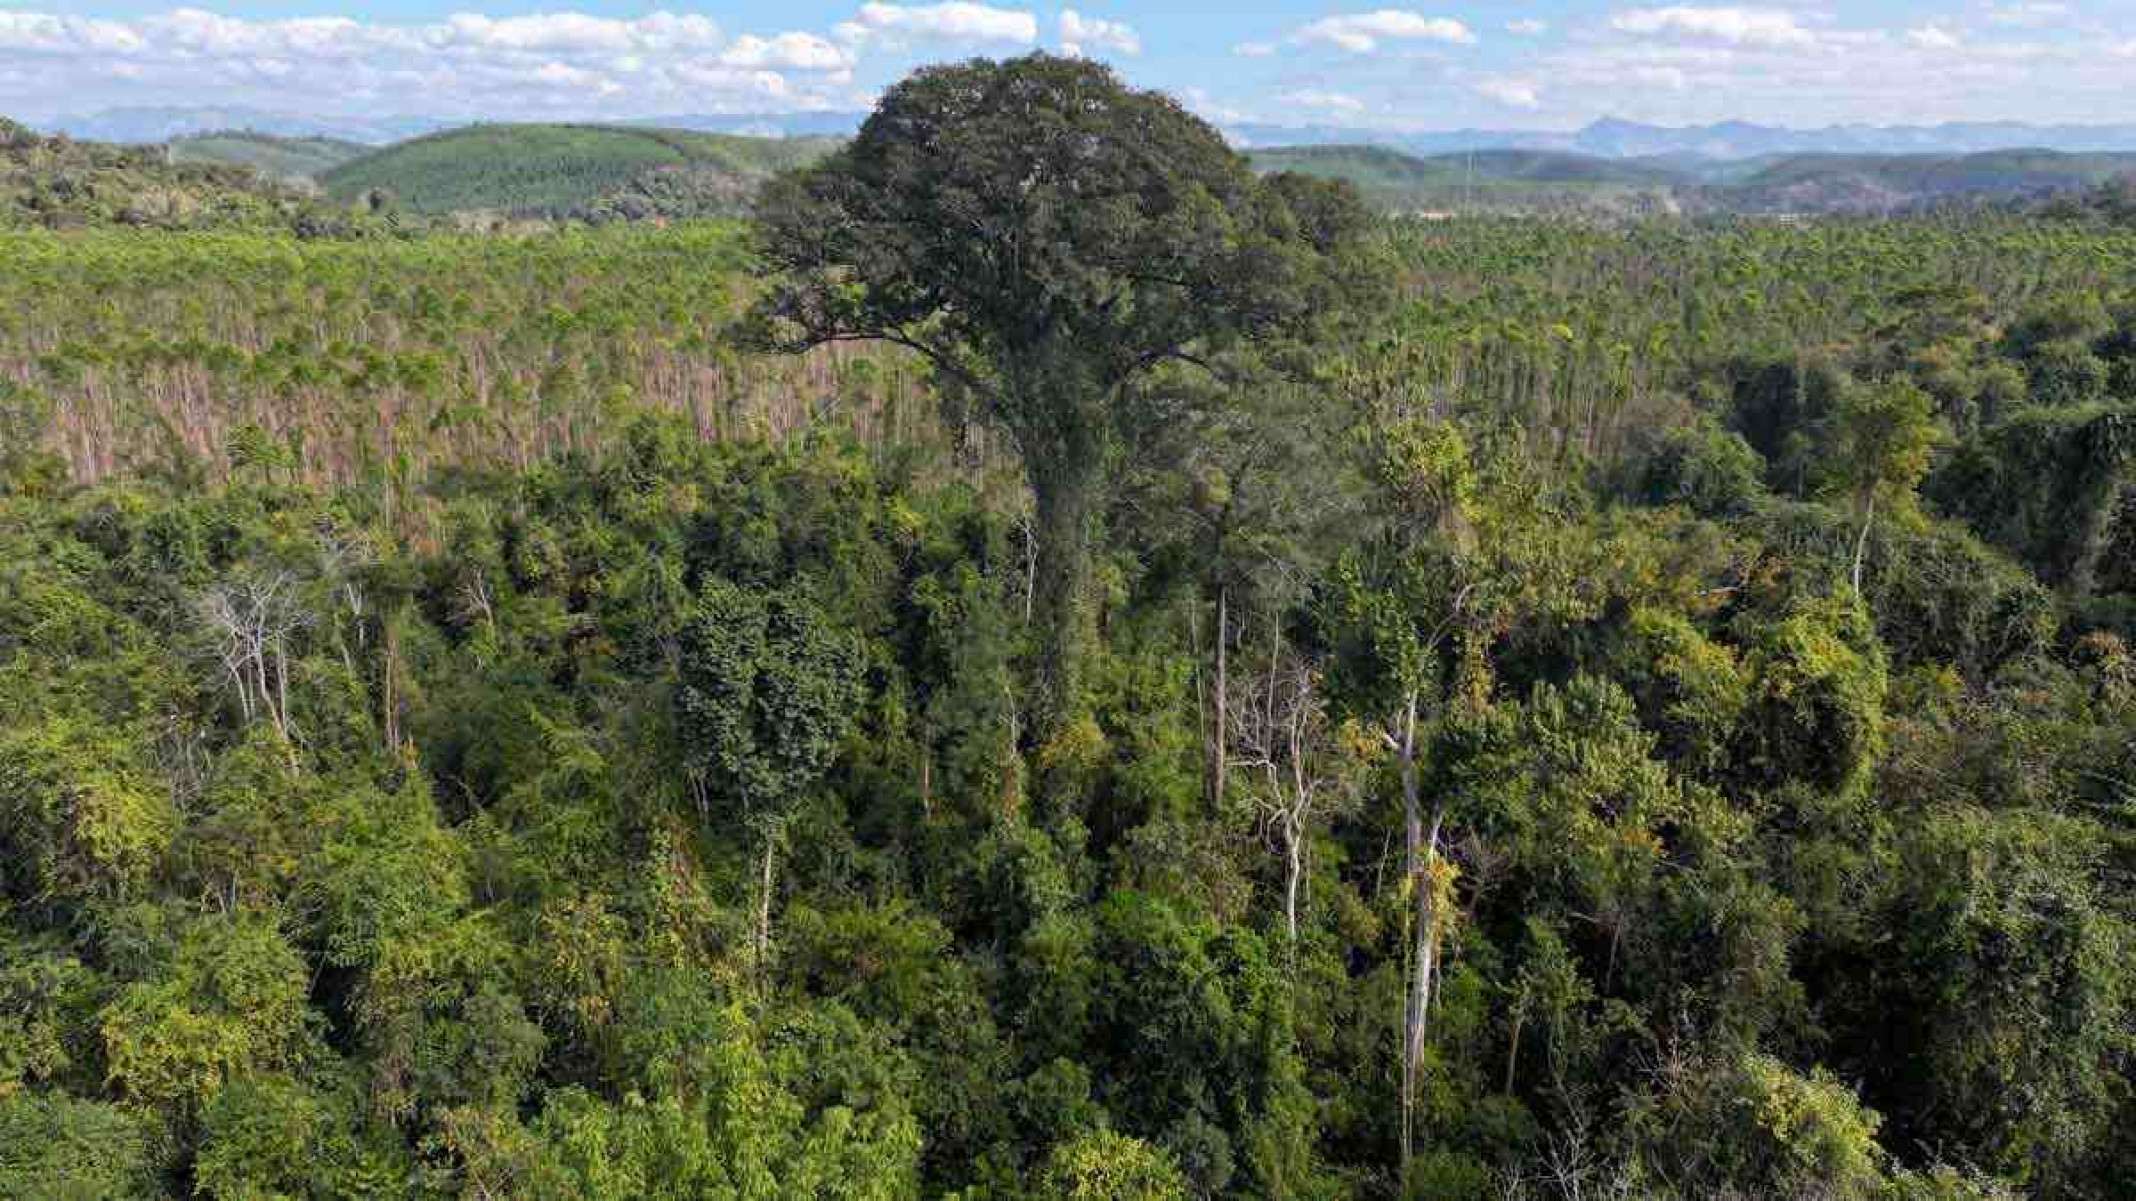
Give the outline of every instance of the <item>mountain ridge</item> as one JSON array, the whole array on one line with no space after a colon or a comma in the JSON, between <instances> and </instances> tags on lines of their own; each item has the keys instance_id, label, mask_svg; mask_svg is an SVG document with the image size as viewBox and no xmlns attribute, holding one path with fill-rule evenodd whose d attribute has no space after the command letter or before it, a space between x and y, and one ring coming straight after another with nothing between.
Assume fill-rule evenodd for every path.
<instances>
[{"instance_id":1,"label":"mountain ridge","mask_svg":"<svg viewBox=\"0 0 2136 1201\"><path fill-rule=\"evenodd\" d=\"M1474 128L1438 131L1380 130L1343 125L1218 122L1241 148L1330 144L1380 144L1423 156L1486 149L1561 151L1608 158L1689 157L1719 161L1788 154L1962 154L2033 148L2070 152L2136 152L2136 122L2085 124L2034 124L2014 121L1876 125L1859 123L1797 128L1734 120L1674 127L1605 116L1575 130L1551 131ZM87 139L125 143L158 142L192 134L240 130L290 137L326 137L377 145L481 122L418 116L315 116L231 106L113 108L36 123L41 130ZM856 131L865 114L857 112L797 111L748 114L690 113L623 118L581 118L566 123L661 128L764 137L839 137Z\"/></svg>"}]
</instances>

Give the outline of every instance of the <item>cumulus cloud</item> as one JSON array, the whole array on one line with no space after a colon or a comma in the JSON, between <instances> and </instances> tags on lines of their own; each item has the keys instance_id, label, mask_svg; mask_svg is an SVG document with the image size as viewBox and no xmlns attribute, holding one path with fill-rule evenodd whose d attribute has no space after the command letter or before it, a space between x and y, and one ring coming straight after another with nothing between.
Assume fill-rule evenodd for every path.
<instances>
[{"instance_id":1,"label":"cumulus cloud","mask_svg":"<svg viewBox=\"0 0 2136 1201\"><path fill-rule=\"evenodd\" d=\"M2079 123L2105 121L2126 102L2135 46L2123 51L2116 36L2075 38L1941 19L1888 28L1807 17L1746 32L1738 23L1723 37L1710 25L1695 33L1660 18L1603 30L1541 52L1519 68L1520 75L1548 81L1547 110L1571 123L1607 114L1673 125L1739 119L1798 127L1843 122L1916 123L2008 120Z\"/></svg>"},{"instance_id":2,"label":"cumulus cloud","mask_svg":"<svg viewBox=\"0 0 2136 1201\"><path fill-rule=\"evenodd\" d=\"M1533 110L1540 107L1541 101L1538 88L1532 82L1514 78L1495 77L1482 80L1475 84L1474 89L1478 94L1499 104L1526 110Z\"/></svg>"},{"instance_id":3,"label":"cumulus cloud","mask_svg":"<svg viewBox=\"0 0 2136 1201\"><path fill-rule=\"evenodd\" d=\"M1632 68L1628 74L1632 82L1651 88L1674 92L1686 91L1691 81L1684 68L1662 65L1646 65Z\"/></svg>"},{"instance_id":4,"label":"cumulus cloud","mask_svg":"<svg viewBox=\"0 0 2136 1201\"><path fill-rule=\"evenodd\" d=\"M703 49L717 44L721 36L717 24L704 16L657 13L635 20L603 18L575 12L560 12L501 18L462 13L449 17L444 25L420 32L433 45L460 45L490 49L576 54ZM246 23L221 18L233 26ZM296 22L269 23L288 25Z\"/></svg>"},{"instance_id":5,"label":"cumulus cloud","mask_svg":"<svg viewBox=\"0 0 2136 1201\"><path fill-rule=\"evenodd\" d=\"M901 43L912 41L937 42L1032 44L1038 37L1037 17L1030 11L997 8L967 0L949 0L934 5L914 6L872 2L863 4L855 18L836 27L838 37L853 44L874 41Z\"/></svg>"},{"instance_id":6,"label":"cumulus cloud","mask_svg":"<svg viewBox=\"0 0 2136 1201\"><path fill-rule=\"evenodd\" d=\"M141 36L127 25L114 21L37 13L0 10L0 52L66 53L77 50L121 54L130 53L141 48Z\"/></svg>"},{"instance_id":7,"label":"cumulus cloud","mask_svg":"<svg viewBox=\"0 0 2136 1201\"><path fill-rule=\"evenodd\" d=\"M709 16L661 11L632 18L563 11L501 17L462 12L428 23L386 23L343 17L256 19L179 8L129 19L97 19L0 8L0 111L49 114L56 103L243 103L293 107L291 84L301 81L303 98L445 117L643 114L660 112L860 107L866 100L851 84L862 47L801 30L731 37ZM865 4L856 16L867 42L882 34L940 41L976 30L976 36L1035 40L1035 18L967 2L923 8Z\"/></svg>"},{"instance_id":8,"label":"cumulus cloud","mask_svg":"<svg viewBox=\"0 0 2136 1201\"><path fill-rule=\"evenodd\" d=\"M1528 37L1540 36L1548 31L1550 27L1548 21L1532 18L1523 18L1507 22L1505 28L1508 32L1517 36Z\"/></svg>"},{"instance_id":9,"label":"cumulus cloud","mask_svg":"<svg viewBox=\"0 0 2136 1201\"><path fill-rule=\"evenodd\" d=\"M1385 9L1367 13L1333 16L1313 22L1299 29L1292 37L1293 42L1306 45L1325 44L1353 53L1372 53L1384 42L1413 41L1471 44L1478 40L1468 26L1453 18L1428 16L1411 10Z\"/></svg>"},{"instance_id":10,"label":"cumulus cloud","mask_svg":"<svg viewBox=\"0 0 2136 1201\"><path fill-rule=\"evenodd\" d=\"M1248 114L1244 111L1217 101L1205 89L1190 86L1181 90L1180 96L1190 111L1212 122L1240 122L1248 119ZM1226 137L1238 145L1237 137L1226 131Z\"/></svg>"},{"instance_id":11,"label":"cumulus cloud","mask_svg":"<svg viewBox=\"0 0 2136 1201\"><path fill-rule=\"evenodd\" d=\"M727 66L833 72L850 67L853 58L848 51L816 35L789 31L766 39L753 35L742 35L720 53L720 61Z\"/></svg>"},{"instance_id":12,"label":"cumulus cloud","mask_svg":"<svg viewBox=\"0 0 2136 1201\"><path fill-rule=\"evenodd\" d=\"M1125 23L1085 17L1072 9L1065 9L1059 15L1059 28L1062 50L1067 55L1080 56L1092 50L1107 51L1129 56L1139 55L1142 48L1140 36Z\"/></svg>"},{"instance_id":13,"label":"cumulus cloud","mask_svg":"<svg viewBox=\"0 0 2136 1201\"><path fill-rule=\"evenodd\" d=\"M1792 11L1765 8L1676 6L1625 10L1612 16L1610 26L1617 31L1644 36L1674 37L1750 46L1798 46L1810 44L1815 38Z\"/></svg>"},{"instance_id":14,"label":"cumulus cloud","mask_svg":"<svg viewBox=\"0 0 2136 1201\"><path fill-rule=\"evenodd\" d=\"M2028 0L2024 2L1990 5L1986 15L1988 21L1994 24L2013 28L2034 29L2048 28L2067 24L2076 13L2070 4L2044 0Z\"/></svg>"},{"instance_id":15,"label":"cumulus cloud","mask_svg":"<svg viewBox=\"0 0 2136 1201\"><path fill-rule=\"evenodd\" d=\"M1366 106L1362 100L1348 94L1316 89L1301 89L1284 93L1280 99L1290 104L1310 109L1347 113L1356 113L1364 111Z\"/></svg>"}]
</instances>

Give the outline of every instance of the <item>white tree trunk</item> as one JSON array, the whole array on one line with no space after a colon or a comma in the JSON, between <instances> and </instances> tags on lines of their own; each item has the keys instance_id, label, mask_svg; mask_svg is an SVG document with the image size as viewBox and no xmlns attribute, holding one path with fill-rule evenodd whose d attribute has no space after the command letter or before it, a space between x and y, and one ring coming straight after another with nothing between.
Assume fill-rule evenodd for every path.
<instances>
[{"instance_id":1,"label":"white tree trunk","mask_svg":"<svg viewBox=\"0 0 2136 1201\"><path fill-rule=\"evenodd\" d=\"M1294 945L1298 938L1298 904L1303 872L1303 857L1301 844L1303 840L1302 816L1294 814L1284 822L1287 862L1285 901L1285 915L1288 938Z\"/></svg>"},{"instance_id":2,"label":"white tree trunk","mask_svg":"<svg viewBox=\"0 0 2136 1201\"><path fill-rule=\"evenodd\" d=\"M1863 524L1856 544L1852 570L1852 588L1858 598L1861 593L1861 583L1867 542L1875 514L1875 494L1872 490L1868 495Z\"/></svg>"},{"instance_id":3,"label":"white tree trunk","mask_svg":"<svg viewBox=\"0 0 2136 1201\"><path fill-rule=\"evenodd\" d=\"M755 948L755 965L760 977L768 970L772 904L777 836L775 831L767 829L765 833L757 912Z\"/></svg>"}]
</instances>

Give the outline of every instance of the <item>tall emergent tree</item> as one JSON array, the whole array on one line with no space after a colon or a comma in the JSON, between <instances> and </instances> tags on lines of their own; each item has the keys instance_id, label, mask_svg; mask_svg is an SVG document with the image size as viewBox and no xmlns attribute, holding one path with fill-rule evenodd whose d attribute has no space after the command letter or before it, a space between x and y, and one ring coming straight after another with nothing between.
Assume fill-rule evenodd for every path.
<instances>
[{"instance_id":1,"label":"tall emergent tree","mask_svg":"<svg viewBox=\"0 0 2136 1201\"><path fill-rule=\"evenodd\" d=\"M768 262L786 273L761 310L768 340L791 351L843 340L888 340L925 356L946 392L1005 428L1020 449L1037 507L1036 617L1042 636L1037 676L1045 724L1058 723L1077 703L1079 665L1092 628L1088 593L1091 541L1139 383L1167 363L1206 364L1229 345L1276 336L1328 311L1359 276L1352 253L1368 220L1349 190L1289 176L1262 180L1216 131L1161 94L1131 90L1100 64L1039 54L1002 62L982 60L924 69L889 90L854 140L834 156L767 189L759 205Z\"/></svg>"},{"instance_id":2,"label":"tall emergent tree","mask_svg":"<svg viewBox=\"0 0 2136 1201\"><path fill-rule=\"evenodd\" d=\"M739 816L759 839L762 853L754 950L760 967L768 956L776 853L788 820L822 777L851 724L860 699L862 655L856 638L837 628L808 597L795 591L763 597L716 579L707 585L694 617L682 632L676 707L685 764L702 799L715 793L739 808Z\"/></svg>"},{"instance_id":3,"label":"tall emergent tree","mask_svg":"<svg viewBox=\"0 0 2136 1201\"><path fill-rule=\"evenodd\" d=\"M1862 524L1857 538L1850 579L1855 593L1860 593L1865 553L1880 497L1888 507L1912 507L1914 490L1928 471L1938 435L1930 397L1911 382L1901 379L1869 385L1854 384L1842 391L1827 450L1829 469L1836 487L1850 494Z\"/></svg>"}]
</instances>

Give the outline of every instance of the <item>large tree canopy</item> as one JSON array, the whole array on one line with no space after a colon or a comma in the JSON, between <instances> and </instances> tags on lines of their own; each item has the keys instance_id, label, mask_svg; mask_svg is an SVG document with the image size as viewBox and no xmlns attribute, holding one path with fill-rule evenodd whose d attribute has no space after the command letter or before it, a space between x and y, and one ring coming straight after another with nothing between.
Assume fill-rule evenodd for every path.
<instances>
[{"instance_id":1,"label":"large tree canopy","mask_svg":"<svg viewBox=\"0 0 2136 1201\"><path fill-rule=\"evenodd\" d=\"M793 350L839 340L887 340L924 354L951 390L1008 429L1024 456L1040 519L1038 610L1047 641L1041 669L1055 719L1073 704L1090 533L1126 401L1137 378L1167 362L1202 363L1230 343L1276 335L1328 310L1358 275L1349 251L1368 222L1349 190L1296 177L1259 178L1215 130L1161 94L1129 90L1103 65L1042 55L924 69L890 90L849 147L770 188L760 206L768 259L787 274L764 308L772 341Z\"/></svg>"}]
</instances>

